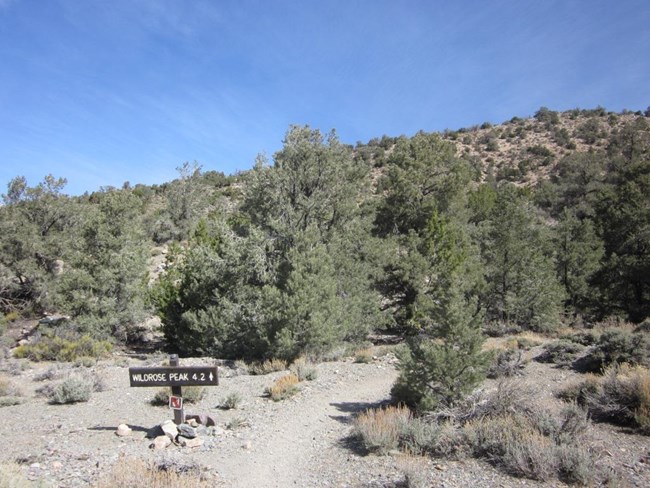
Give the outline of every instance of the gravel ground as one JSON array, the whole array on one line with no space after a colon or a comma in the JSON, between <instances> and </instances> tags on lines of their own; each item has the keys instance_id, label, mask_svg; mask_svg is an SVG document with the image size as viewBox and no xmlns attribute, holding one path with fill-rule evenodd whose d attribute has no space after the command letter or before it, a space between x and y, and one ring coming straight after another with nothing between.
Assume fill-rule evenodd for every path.
<instances>
[{"instance_id":1,"label":"gravel ground","mask_svg":"<svg viewBox=\"0 0 650 488\"><path fill-rule=\"evenodd\" d=\"M93 370L104 384L104 391L94 393L89 402L70 405L51 405L35 391L49 381L35 381L53 365L39 364L8 378L22 389L26 402L0 409L5 418L0 431L5 448L0 451L0 462L18 461L29 479L44 479L59 487L91 486L122 457L136 457L161 463L198 466L214 486L233 487L404 487L404 472L417 473L421 479L418 486L463 487L563 486L558 482L542 483L510 477L485 462L471 459L459 461L418 458L401 455L384 456L366 455L351 438L352 420L356 413L386 401L396 376L394 355L376 357L370 364L357 364L350 359L316 365L317 379L300 383L300 393L286 401L274 402L263 396L264 389L286 371L263 376L251 376L232 365L220 365L220 386L207 388L207 394L198 405L186 407L188 413L207 413L216 419L217 426L212 434L202 436L205 444L196 448L183 448L173 445L161 452L150 449L151 440L145 437L148 430L173 416L168 408L152 406L149 402L159 388L129 388L128 366L166 365L166 358L159 355L141 359L122 357L96 365ZM601 465L610 467L621 477L623 486L650 486L650 444L649 439L606 424L595 424L589 429L589 442ZM525 368L525 381L538 401L550 407L559 405L554 395L564 384L580 376L573 372L530 361ZM237 409L223 410L218 407L225 397L236 392L242 399ZM119 438L115 433L117 426L123 423L134 429L131 435ZM181 365L215 364L207 360L181 359ZM226 426L237 418L243 425L230 431Z\"/></svg>"}]
</instances>

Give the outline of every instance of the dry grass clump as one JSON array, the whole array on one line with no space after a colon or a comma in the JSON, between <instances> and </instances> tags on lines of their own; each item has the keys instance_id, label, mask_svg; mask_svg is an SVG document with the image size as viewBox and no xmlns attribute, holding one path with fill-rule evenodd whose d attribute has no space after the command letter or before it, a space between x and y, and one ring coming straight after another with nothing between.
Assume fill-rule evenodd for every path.
<instances>
[{"instance_id":1,"label":"dry grass clump","mask_svg":"<svg viewBox=\"0 0 650 488\"><path fill-rule=\"evenodd\" d=\"M563 392L563 398L574 398L579 403L585 406L594 420L603 421L630 426L645 434L650 436L650 370L642 366L620 365L614 364L607 368L601 378L591 376L582 382Z\"/></svg>"},{"instance_id":2,"label":"dry grass clump","mask_svg":"<svg viewBox=\"0 0 650 488\"><path fill-rule=\"evenodd\" d=\"M298 384L300 380L296 374L291 373L277 379L272 386L266 388L265 392L272 400L277 401L283 400L294 395L299 391Z\"/></svg>"},{"instance_id":3,"label":"dry grass clump","mask_svg":"<svg viewBox=\"0 0 650 488\"><path fill-rule=\"evenodd\" d=\"M398 448L400 444L400 440L408 425L412 418L410 410L404 406L391 406L386 408L370 409L357 416L354 423L354 432L368 451L380 454L386 454Z\"/></svg>"},{"instance_id":4,"label":"dry grass clump","mask_svg":"<svg viewBox=\"0 0 650 488\"><path fill-rule=\"evenodd\" d=\"M302 357L294 361L290 368L291 372L297 375L300 381L314 381L317 377L317 371L313 363Z\"/></svg>"},{"instance_id":5,"label":"dry grass clump","mask_svg":"<svg viewBox=\"0 0 650 488\"><path fill-rule=\"evenodd\" d=\"M395 486L401 486L405 488L426 488L432 486L428 478L427 473L431 470L427 464L427 459L417 456L406 456L398 460L398 467L404 478L403 483Z\"/></svg>"},{"instance_id":6,"label":"dry grass clump","mask_svg":"<svg viewBox=\"0 0 650 488\"><path fill-rule=\"evenodd\" d=\"M272 373L286 370L288 365L286 361L279 359L272 359L262 362L258 362L252 363L248 366L248 370L250 374L255 375L264 375Z\"/></svg>"},{"instance_id":7,"label":"dry grass clump","mask_svg":"<svg viewBox=\"0 0 650 488\"><path fill-rule=\"evenodd\" d=\"M0 375L0 396L21 396L20 389L8 378L3 375Z\"/></svg>"},{"instance_id":8,"label":"dry grass clump","mask_svg":"<svg viewBox=\"0 0 650 488\"><path fill-rule=\"evenodd\" d=\"M27 480L21 471L20 466L14 463L8 464L0 464L0 488L45 488L51 486L51 485L42 480L32 481Z\"/></svg>"},{"instance_id":9,"label":"dry grass clump","mask_svg":"<svg viewBox=\"0 0 650 488\"><path fill-rule=\"evenodd\" d=\"M0 408L17 405L23 403L23 393L19 387L10 379L3 374L0 374Z\"/></svg>"},{"instance_id":10,"label":"dry grass clump","mask_svg":"<svg viewBox=\"0 0 650 488\"><path fill-rule=\"evenodd\" d=\"M135 486L145 486L149 488L207 488L213 485L207 480L203 479L198 468L193 469L155 464L134 458L123 458L115 464L112 470L100 479L95 488L131 488Z\"/></svg>"},{"instance_id":11,"label":"dry grass clump","mask_svg":"<svg viewBox=\"0 0 650 488\"><path fill-rule=\"evenodd\" d=\"M250 425L249 421L243 418L239 417L236 417L232 419L226 424L226 429L231 430L235 430L246 427L249 427Z\"/></svg>"},{"instance_id":12,"label":"dry grass clump","mask_svg":"<svg viewBox=\"0 0 650 488\"><path fill-rule=\"evenodd\" d=\"M354 363L361 363L366 364L372 362L373 358L373 353L372 349L368 348L363 348L365 349L360 349L355 352L354 359Z\"/></svg>"},{"instance_id":13,"label":"dry grass clump","mask_svg":"<svg viewBox=\"0 0 650 488\"><path fill-rule=\"evenodd\" d=\"M513 349L527 350L531 348L542 344L546 342L547 338L541 334L531 331L524 331L516 335L508 336L505 340L504 344L506 348Z\"/></svg>"}]
</instances>

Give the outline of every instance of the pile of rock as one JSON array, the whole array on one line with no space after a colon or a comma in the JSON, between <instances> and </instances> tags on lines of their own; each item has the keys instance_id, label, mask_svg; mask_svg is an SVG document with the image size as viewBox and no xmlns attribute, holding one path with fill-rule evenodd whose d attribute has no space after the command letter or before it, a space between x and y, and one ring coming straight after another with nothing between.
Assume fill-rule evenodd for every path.
<instances>
[{"instance_id":1,"label":"pile of rock","mask_svg":"<svg viewBox=\"0 0 650 488\"><path fill-rule=\"evenodd\" d=\"M214 435L215 422L212 417L205 415L193 415L187 417L185 423L177 425L171 420L167 420L149 430L146 437L153 440L149 446L153 450L162 450L173 444L182 447L193 448L203 446L204 440L199 436L204 435ZM116 431L116 435L122 437L131 435L132 429L125 424L120 424Z\"/></svg>"}]
</instances>

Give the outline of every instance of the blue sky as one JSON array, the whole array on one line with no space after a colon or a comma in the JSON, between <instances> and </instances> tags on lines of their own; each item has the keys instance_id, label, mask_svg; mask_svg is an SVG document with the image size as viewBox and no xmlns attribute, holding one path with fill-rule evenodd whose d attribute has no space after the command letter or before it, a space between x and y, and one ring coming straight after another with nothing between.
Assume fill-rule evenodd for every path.
<instances>
[{"instance_id":1,"label":"blue sky","mask_svg":"<svg viewBox=\"0 0 650 488\"><path fill-rule=\"evenodd\" d=\"M343 142L352 144L376 137L465 127L488 121L498 124L514 116L529 117L542 105L557 110L603 106L611 111L646 109L650 103L650 8L648 0L565 0L561 1L503 0L450 1L368 0L259 0L0 0L0 193L4 193L11 178L21 174L34 186L47 174L68 178L67 193L77 194L124 182L153 184L172 180L183 161L197 161L205 169L230 173L251 168L257 154L277 151L290 124L307 124L325 131L335 128Z\"/></svg>"}]
</instances>

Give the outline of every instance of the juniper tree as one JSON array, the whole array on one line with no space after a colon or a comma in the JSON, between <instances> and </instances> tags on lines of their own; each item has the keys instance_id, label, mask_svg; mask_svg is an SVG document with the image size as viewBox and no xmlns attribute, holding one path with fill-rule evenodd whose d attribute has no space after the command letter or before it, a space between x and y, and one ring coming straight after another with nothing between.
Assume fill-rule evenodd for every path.
<instances>
[{"instance_id":1,"label":"juniper tree","mask_svg":"<svg viewBox=\"0 0 650 488\"><path fill-rule=\"evenodd\" d=\"M408 337L407 346L400 352L399 377L391 392L396 399L423 410L429 410L439 406L452 404L473 389L485 376L489 355L481 351L483 340L481 329L482 317L477 311L473 298L467 295L467 285L461 277L467 270L466 246L454 236L448 222L434 214L427 228L426 244L423 251L429 262L429 273L426 279L428 290L420 295L426 298L426 305L418 314L420 325L418 334Z\"/></svg>"},{"instance_id":2,"label":"juniper tree","mask_svg":"<svg viewBox=\"0 0 650 488\"><path fill-rule=\"evenodd\" d=\"M551 330L558 324L561 307L562 292L555 274L550 237L547 228L538 221L530 202L518 189L511 185L504 185L499 190L496 201L489 219L483 222L484 236L482 244L482 253L486 271L486 287L482 300L486 307L488 319L513 323L524 328L541 331Z\"/></svg>"}]
</instances>

